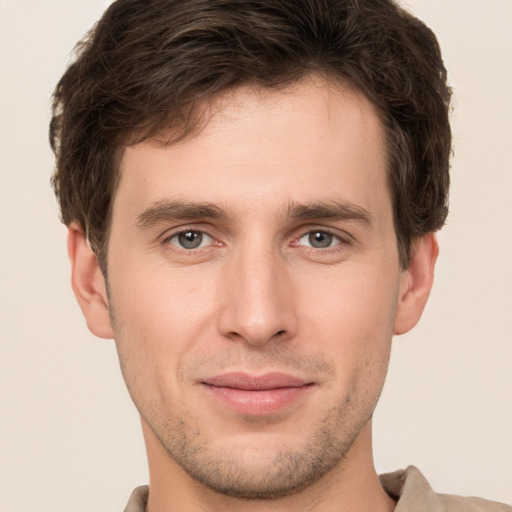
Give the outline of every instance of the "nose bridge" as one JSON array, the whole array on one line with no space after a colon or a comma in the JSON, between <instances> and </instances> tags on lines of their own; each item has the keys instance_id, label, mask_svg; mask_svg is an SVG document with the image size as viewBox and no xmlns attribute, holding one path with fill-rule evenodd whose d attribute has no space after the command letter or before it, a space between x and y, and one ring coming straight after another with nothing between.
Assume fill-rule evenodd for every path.
<instances>
[{"instance_id":1,"label":"nose bridge","mask_svg":"<svg viewBox=\"0 0 512 512\"><path fill-rule=\"evenodd\" d=\"M229 298L222 313L221 326L224 335L233 338L242 338L251 345L261 345L278 335L292 335L296 327L296 322L292 299L292 284L288 274L285 261L279 252L268 238L258 241L254 239L247 240L235 249L230 262L226 285L230 288Z\"/></svg>"}]
</instances>

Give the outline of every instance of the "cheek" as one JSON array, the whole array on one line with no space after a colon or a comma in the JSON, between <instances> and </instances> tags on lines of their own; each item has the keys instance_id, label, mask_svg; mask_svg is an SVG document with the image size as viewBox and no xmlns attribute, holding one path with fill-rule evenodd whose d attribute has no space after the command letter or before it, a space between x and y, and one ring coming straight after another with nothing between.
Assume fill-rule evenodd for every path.
<instances>
[{"instance_id":1,"label":"cheek","mask_svg":"<svg viewBox=\"0 0 512 512\"><path fill-rule=\"evenodd\" d=\"M154 274L143 272L137 273L132 266L129 280L117 279L112 275L111 304L114 316L113 326L122 374L133 401L137 406L143 417L149 417L165 409L164 405L172 395L175 406L179 401L179 375L182 362L200 336L201 322L198 314L205 308L192 297L197 294L193 287L179 286L183 284L164 277L157 279Z\"/></svg>"},{"instance_id":2,"label":"cheek","mask_svg":"<svg viewBox=\"0 0 512 512\"><path fill-rule=\"evenodd\" d=\"M212 307L215 303L214 296L214 284L205 272L194 272L189 269L151 268L144 266L129 265L128 279L122 279L122 269L112 276L112 295L115 303L116 313L122 320L125 326L129 325L142 335L151 333L155 337L155 341L160 339L180 343L180 337L187 337L201 324L204 317L210 315Z\"/></svg>"},{"instance_id":3,"label":"cheek","mask_svg":"<svg viewBox=\"0 0 512 512\"><path fill-rule=\"evenodd\" d=\"M214 286L200 275L195 276L188 272L157 268L148 270L147 266L138 266L132 263L125 272L122 265L118 265L111 275L111 304L114 315L113 324L116 342L124 378L135 402L140 404L147 401L136 396L147 392L145 390L152 389L152 396L146 398L153 402L163 400L163 396L176 388L178 384L180 368L187 355L195 349L200 340L210 338L209 333L212 326L214 299ZM122 277L130 276L128 280Z\"/></svg>"},{"instance_id":4,"label":"cheek","mask_svg":"<svg viewBox=\"0 0 512 512\"><path fill-rule=\"evenodd\" d=\"M392 273L389 269L363 269L346 266L339 270L332 272L317 273L308 277L304 275L298 287L300 297L297 302L301 315L306 315L310 321L318 327L339 329L340 333L351 334L370 332L377 333L389 330L394 318L399 290L399 272Z\"/></svg>"},{"instance_id":5,"label":"cheek","mask_svg":"<svg viewBox=\"0 0 512 512\"><path fill-rule=\"evenodd\" d=\"M398 292L398 275L391 276L388 268L387 273L352 269L346 269L324 279L304 280L299 297L301 324L303 328L302 337L313 340L319 350L329 353L338 367L338 377L349 383L354 380L356 372L364 371L367 375L374 374L377 380L384 377L389 357Z\"/></svg>"}]
</instances>

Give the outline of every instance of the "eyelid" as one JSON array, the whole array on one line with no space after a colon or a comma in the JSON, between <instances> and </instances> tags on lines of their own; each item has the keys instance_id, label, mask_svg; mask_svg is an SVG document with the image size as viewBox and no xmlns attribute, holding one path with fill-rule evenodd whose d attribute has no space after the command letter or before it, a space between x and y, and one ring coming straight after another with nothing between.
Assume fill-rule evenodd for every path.
<instances>
[{"instance_id":1,"label":"eyelid","mask_svg":"<svg viewBox=\"0 0 512 512\"><path fill-rule=\"evenodd\" d=\"M223 242L219 240L219 237L211 233L210 226L204 227L193 224L185 224L165 230L159 237L160 243L164 245L170 245L177 250L181 250L188 252L200 251L209 248L207 247L224 246ZM324 252L331 250L335 250L341 246L345 246L353 244L355 240L352 235L343 230L331 227L315 225L303 226L299 230L298 235L293 236L289 245L292 247L302 247L313 251ZM180 235L190 231L200 233L212 240L205 246L194 249L189 249L181 248L176 244L171 244L170 240ZM326 233L338 239L339 242L329 247L321 248L310 247L299 243L300 239L307 235L316 232Z\"/></svg>"},{"instance_id":2,"label":"eyelid","mask_svg":"<svg viewBox=\"0 0 512 512\"><path fill-rule=\"evenodd\" d=\"M191 253L207 249L210 247L218 246L222 244L217 237L211 234L210 230L203 227L199 227L196 225L190 224L192 225L182 225L165 230L158 238L161 244L166 246L170 250L182 251L184 252ZM179 236L179 234L190 232L200 233L208 238L212 241L205 246L189 249L184 248L175 243L172 243L171 240Z\"/></svg>"},{"instance_id":3,"label":"eyelid","mask_svg":"<svg viewBox=\"0 0 512 512\"><path fill-rule=\"evenodd\" d=\"M191 223L189 224L184 224L177 226L165 229L158 237L162 242L180 234L191 231L208 235L215 240L215 236L209 233L211 231L208 227L204 227L200 224Z\"/></svg>"},{"instance_id":4,"label":"eyelid","mask_svg":"<svg viewBox=\"0 0 512 512\"><path fill-rule=\"evenodd\" d=\"M320 250L324 251L330 249L332 249L342 244L343 240L338 236L328 232L324 231L313 230L313 231L306 233L298 239L298 243L299 242L304 239L306 240L300 245L308 248L309 249ZM315 235L320 233L327 235L330 239L331 244L324 247L315 247L310 240L309 240L312 234Z\"/></svg>"},{"instance_id":5,"label":"eyelid","mask_svg":"<svg viewBox=\"0 0 512 512\"><path fill-rule=\"evenodd\" d=\"M203 231L193 230L187 230L183 231L180 231L169 236L166 240L167 242L181 250L184 250L188 252L196 250L204 249L206 247L214 245L212 242L215 242L214 238L207 233ZM202 237L200 246L191 248L182 247L178 240L180 235L190 232L200 234ZM176 243L174 242L176 239Z\"/></svg>"},{"instance_id":6,"label":"eyelid","mask_svg":"<svg viewBox=\"0 0 512 512\"><path fill-rule=\"evenodd\" d=\"M304 228L300 231L298 236L293 239L292 245L296 245L296 244L300 239L309 234L317 232L324 233L331 235L339 239L342 244L349 244L354 242L354 238L348 233L335 228L328 227L322 226L309 226ZM336 247L334 246L329 248Z\"/></svg>"}]
</instances>

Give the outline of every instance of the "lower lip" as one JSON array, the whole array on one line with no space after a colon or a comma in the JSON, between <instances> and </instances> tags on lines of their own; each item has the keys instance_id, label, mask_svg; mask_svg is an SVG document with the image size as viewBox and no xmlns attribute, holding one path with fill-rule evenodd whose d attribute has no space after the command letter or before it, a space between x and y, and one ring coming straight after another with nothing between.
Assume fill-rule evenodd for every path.
<instances>
[{"instance_id":1,"label":"lower lip","mask_svg":"<svg viewBox=\"0 0 512 512\"><path fill-rule=\"evenodd\" d=\"M236 412L242 414L256 416L261 416L273 414L281 411L301 400L311 389L313 385L307 385L296 387L289 387L264 390L246 390L208 385L204 385L208 392L225 405Z\"/></svg>"}]
</instances>

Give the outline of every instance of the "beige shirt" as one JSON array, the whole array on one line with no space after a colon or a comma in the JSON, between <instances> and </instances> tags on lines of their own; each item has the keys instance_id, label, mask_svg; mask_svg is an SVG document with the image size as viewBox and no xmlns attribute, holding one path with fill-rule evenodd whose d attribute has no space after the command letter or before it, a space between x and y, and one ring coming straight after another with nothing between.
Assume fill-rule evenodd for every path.
<instances>
[{"instance_id":1,"label":"beige shirt","mask_svg":"<svg viewBox=\"0 0 512 512\"><path fill-rule=\"evenodd\" d=\"M406 470L401 470L380 476L381 485L392 498L398 501L395 512L512 512L512 507L508 505L473 497L460 497L451 495L435 493L419 470L413 466L409 466ZM149 492L149 486L141 486L134 490L124 512L144 512Z\"/></svg>"}]
</instances>

